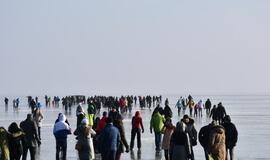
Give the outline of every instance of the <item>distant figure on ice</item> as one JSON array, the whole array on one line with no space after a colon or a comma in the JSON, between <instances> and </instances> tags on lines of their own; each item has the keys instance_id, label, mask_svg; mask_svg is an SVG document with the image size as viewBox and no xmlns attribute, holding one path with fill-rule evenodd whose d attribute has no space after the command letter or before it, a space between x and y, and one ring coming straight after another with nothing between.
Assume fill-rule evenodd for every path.
<instances>
[{"instance_id":1,"label":"distant figure on ice","mask_svg":"<svg viewBox=\"0 0 270 160\"><path fill-rule=\"evenodd\" d=\"M49 96L45 95L45 105L47 108L48 104L48 97Z\"/></svg>"},{"instance_id":2,"label":"distant figure on ice","mask_svg":"<svg viewBox=\"0 0 270 160\"><path fill-rule=\"evenodd\" d=\"M226 112L224 107L221 102L218 104L217 110L216 108L217 122L218 120L219 124L222 124L223 122L224 117L226 116Z\"/></svg>"},{"instance_id":3,"label":"distant figure on ice","mask_svg":"<svg viewBox=\"0 0 270 160\"><path fill-rule=\"evenodd\" d=\"M210 112L212 105L210 99L207 99L206 103L205 101L205 105L206 113L207 117L210 117Z\"/></svg>"},{"instance_id":4,"label":"distant figure on ice","mask_svg":"<svg viewBox=\"0 0 270 160\"><path fill-rule=\"evenodd\" d=\"M216 106L215 104L211 110L209 117L211 118L211 116L213 121L217 121L217 115L216 108L217 110Z\"/></svg>"},{"instance_id":5,"label":"distant figure on ice","mask_svg":"<svg viewBox=\"0 0 270 160\"><path fill-rule=\"evenodd\" d=\"M195 104L192 97L191 98L190 94L187 100L186 105L188 106L190 113L189 111L191 117L193 112L194 107L194 103Z\"/></svg>"},{"instance_id":6,"label":"distant figure on ice","mask_svg":"<svg viewBox=\"0 0 270 160\"><path fill-rule=\"evenodd\" d=\"M5 107L8 107L8 104L9 100L6 96L4 100L5 104Z\"/></svg>"},{"instance_id":7,"label":"distant figure on ice","mask_svg":"<svg viewBox=\"0 0 270 160\"><path fill-rule=\"evenodd\" d=\"M33 116L35 122L36 122L38 129L38 134L40 141L41 139L41 132L42 122L43 118L44 118L42 113L41 110L41 106L39 102L38 101L38 105L36 106L38 106L35 110Z\"/></svg>"},{"instance_id":8,"label":"distant figure on ice","mask_svg":"<svg viewBox=\"0 0 270 160\"><path fill-rule=\"evenodd\" d=\"M34 99L31 99L30 104L29 105L31 109L31 113L33 114L34 113L36 108L37 108L37 105Z\"/></svg>"},{"instance_id":9,"label":"distant figure on ice","mask_svg":"<svg viewBox=\"0 0 270 160\"><path fill-rule=\"evenodd\" d=\"M134 96L135 106L137 106L137 96Z\"/></svg>"},{"instance_id":10,"label":"distant figure on ice","mask_svg":"<svg viewBox=\"0 0 270 160\"><path fill-rule=\"evenodd\" d=\"M165 101L165 106L170 104L169 103L168 98L167 97Z\"/></svg>"},{"instance_id":11,"label":"distant figure on ice","mask_svg":"<svg viewBox=\"0 0 270 160\"><path fill-rule=\"evenodd\" d=\"M90 102L88 104L88 108L87 109L88 113L89 125L92 127L94 125L94 121L96 112L96 107L92 100L90 100Z\"/></svg>"},{"instance_id":12,"label":"distant figure on ice","mask_svg":"<svg viewBox=\"0 0 270 160\"><path fill-rule=\"evenodd\" d=\"M202 101L203 100L200 100L197 105L198 109L199 118L200 117L202 117L202 111L204 107L204 105Z\"/></svg>"},{"instance_id":13,"label":"distant figure on ice","mask_svg":"<svg viewBox=\"0 0 270 160\"><path fill-rule=\"evenodd\" d=\"M4 100L5 106L5 110L7 113L8 109L8 102L9 100L6 96Z\"/></svg>"},{"instance_id":14,"label":"distant figure on ice","mask_svg":"<svg viewBox=\"0 0 270 160\"><path fill-rule=\"evenodd\" d=\"M17 109L18 109L20 101L18 97L17 99L14 99L13 102L13 107Z\"/></svg>"},{"instance_id":15,"label":"distant figure on ice","mask_svg":"<svg viewBox=\"0 0 270 160\"><path fill-rule=\"evenodd\" d=\"M178 116L180 116L181 112L181 108L183 111L183 115L184 113L185 101L183 97L180 97L180 100L179 98L175 106L178 110Z\"/></svg>"}]
</instances>

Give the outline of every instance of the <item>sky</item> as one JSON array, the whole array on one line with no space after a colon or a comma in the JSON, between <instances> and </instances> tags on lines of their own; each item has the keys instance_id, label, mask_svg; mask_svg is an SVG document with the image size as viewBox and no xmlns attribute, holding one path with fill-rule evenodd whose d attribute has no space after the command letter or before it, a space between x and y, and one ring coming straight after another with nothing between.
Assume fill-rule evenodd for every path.
<instances>
[{"instance_id":1,"label":"sky","mask_svg":"<svg viewBox=\"0 0 270 160\"><path fill-rule=\"evenodd\" d=\"M270 0L264 0L256 1L252 0L222 1L207 0L201 1L197 0L191 1L174 0L170 1L158 0L105 0L101 1L83 0L79 1L65 0L46 0L42 1L30 0L0 0L0 95L17 94L29 95L36 94L189 94L270 94L270 76L269 71L270 65L269 61L270 57Z\"/></svg>"}]
</instances>

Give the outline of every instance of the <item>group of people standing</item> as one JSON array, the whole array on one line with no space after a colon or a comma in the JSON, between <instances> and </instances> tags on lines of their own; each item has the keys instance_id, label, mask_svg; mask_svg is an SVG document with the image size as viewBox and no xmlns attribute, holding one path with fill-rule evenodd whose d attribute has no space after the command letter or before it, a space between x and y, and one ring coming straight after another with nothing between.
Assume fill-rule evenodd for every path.
<instances>
[{"instance_id":1,"label":"group of people standing","mask_svg":"<svg viewBox=\"0 0 270 160\"><path fill-rule=\"evenodd\" d=\"M19 160L22 156L22 160L26 160L27 158L27 152L30 151L30 154L31 160L35 160L36 152L37 148L41 143L40 139L40 135L38 134L38 130L37 125L33 118L32 114L28 114L26 119L19 124L21 125L19 125L15 122L11 123L7 131L4 127L0 127L1 156L1 160Z\"/></svg>"},{"instance_id":2,"label":"group of people standing","mask_svg":"<svg viewBox=\"0 0 270 160\"><path fill-rule=\"evenodd\" d=\"M235 159L234 158L234 148L236 145L238 138L238 132L235 126L231 121L230 115L226 115L224 118L222 123L218 123L218 121L213 120L211 123L201 128L199 134L199 141L203 148L205 153L205 158L206 160L210 160L210 156L211 157L215 160L224 159L228 159L229 156L231 160Z\"/></svg>"},{"instance_id":3,"label":"group of people standing","mask_svg":"<svg viewBox=\"0 0 270 160\"><path fill-rule=\"evenodd\" d=\"M194 120L187 115L184 115L182 119L174 126L172 122L172 114L167 114L170 113L168 104L167 104L163 110L163 108L159 106L154 110L150 123L150 130L151 134L154 130L155 138L156 152L160 152L162 148L164 151L165 159L168 160L176 160L181 159L185 160L190 159L194 160L194 157L193 146L197 145L197 130L195 129ZM162 140L162 136L163 134L163 138Z\"/></svg>"},{"instance_id":4,"label":"group of people standing","mask_svg":"<svg viewBox=\"0 0 270 160\"><path fill-rule=\"evenodd\" d=\"M208 98L204 105L201 99L196 105L201 105L201 108L205 108L207 117L212 117L213 121L208 125L201 128L199 132L199 136L197 135L197 131L195 127L195 122L193 118L192 109L194 108L190 108L190 116L184 114L183 118L174 126L172 123L172 113L166 99L165 104L164 110L161 106L157 106L152 115L150 129L150 133L154 129L155 139L156 151L160 153L161 148L164 150L165 160L179 160L177 159L189 160L187 159L193 160L195 159L193 150L193 146L197 146L197 137L199 137L199 141L204 149L205 153L205 159L208 160L212 159L215 160L225 160L229 159L228 156L232 160L234 159L234 148L236 145L238 138L238 134L237 130L235 126L231 121L230 115L227 115L224 107L220 101L217 106L214 105L211 111L211 102ZM182 114L181 113L181 109L186 106L192 106L193 97L192 99L190 95L189 98L185 99L181 97L176 103L176 107L178 107L178 115ZM161 139L163 134L163 140ZM183 109L183 114L185 111ZM193 116L196 117L196 114Z\"/></svg>"},{"instance_id":5,"label":"group of people standing","mask_svg":"<svg viewBox=\"0 0 270 160\"><path fill-rule=\"evenodd\" d=\"M174 125L172 121L173 115L168 99L166 99L164 109L159 102L152 113L150 124L150 133L153 133L155 138L156 153L160 153L163 149L165 160L195 160L193 147L197 145L197 137L204 150L205 154L205 159L224 160L229 157L233 160L234 147L237 142L237 138L238 134L235 126L231 121L230 116L226 114L225 109L221 103L212 107L211 101L208 98L204 105L201 99L196 105L193 99L190 95L187 99L181 97L175 105L178 109L178 117L183 112L183 117ZM136 137L138 152L140 152L142 146L141 137L145 130L142 116L140 111L136 111L131 121L131 138L129 144L126 138L122 114L115 105L111 106L108 112L104 111L101 118L97 115L100 106L97 106L97 99L87 99L87 113L80 102L76 110L77 121L76 130L72 132L70 124L66 117L63 113L59 113L53 128L53 132L56 142L56 160L62 159L63 160L67 159L66 155L68 142L67 139L68 135L75 134L77 142L75 146L80 160L88 160L95 159L96 154L100 153L102 160L120 160L122 153L133 151ZM33 100L29 102L33 114L28 114L26 120L18 124L14 122L9 126L8 130L2 127L0 129L1 155L1 160L18 160L22 157L25 160L27 156L27 151L30 150L31 160L35 160L36 150L41 143L40 128L43 117L39 105ZM205 109L207 117L212 117L213 121L208 125L201 128L198 135L195 125L195 120L191 117L196 117L196 114L192 114L195 105L200 106ZM184 113L187 106L190 110L190 116ZM148 102L151 96L146 96ZM161 101L161 96L158 101Z\"/></svg>"},{"instance_id":6,"label":"group of people standing","mask_svg":"<svg viewBox=\"0 0 270 160\"><path fill-rule=\"evenodd\" d=\"M200 100L196 103L191 95L189 95L188 98L180 97L177 102L175 106L178 110L178 116L182 115L181 114L181 110L182 110L182 114L185 115L185 112L188 107L189 111L189 115L191 116L198 117L202 117L203 114L202 113L203 109L206 109L208 113L209 107L208 102L210 102L210 109L211 107L211 102L208 98L204 105L202 100Z\"/></svg>"},{"instance_id":7,"label":"group of people standing","mask_svg":"<svg viewBox=\"0 0 270 160\"><path fill-rule=\"evenodd\" d=\"M43 117L43 115L40 108L41 107L40 103L36 100L32 99L28 99L29 101L29 106L31 109L31 114L27 114L27 118L18 125L16 122L12 122L9 126L7 131L4 127L1 127L0 131L1 151L1 160L19 160L22 156L22 160L26 160L28 151L29 149L31 159L34 160L36 154L37 148L41 143L41 129ZM5 98L5 102L7 101ZM7 102L6 105L8 105Z\"/></svg>"},{"instance_id":8,"label":"group of people standing","mask_svg":"<svg viewBox=\"0 0 270 160\"><path fill-rule=\"evenodd\" d=\"M19 98L15 98L17 99L13 99L12 104L13 102L13 109L18 109L19 108L20 100ZM5 106L6 112L8 110L9 102L9 100L6 96L4 99Z\"/></svg>"}]
</instances>

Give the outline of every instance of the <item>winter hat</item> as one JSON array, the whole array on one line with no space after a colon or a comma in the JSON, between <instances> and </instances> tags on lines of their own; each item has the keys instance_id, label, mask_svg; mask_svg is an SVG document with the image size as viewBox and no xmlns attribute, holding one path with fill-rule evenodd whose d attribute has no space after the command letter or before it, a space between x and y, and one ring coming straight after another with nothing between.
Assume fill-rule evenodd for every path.
<instances>
[{"instance_id":1,"label":"winter hat","mask_svg":"<svg viewBox=\"0 0 270 160\"><path fill-rule=\"evenodd\" d=\"M226 115L224 118L224 122L231 122L231 119L229 115Z\"/></svg>"},{"instance_id":2,"label":"winter hat","mask_svg":"<svg viewBox=\"0 0 270 160\"><path fill-rule=\"evenodd\" d=\"M178 124L177 122L176 131L181 132L185 132L186 130L186 124L182 122L179 122Z\"/></svg>"},{"instance_id":3,"label":"winter hat","mask_svg":"<svg viewBox=\"0 0 270 160\"><path fill-rule=\"evenodd\" d=\"M107 116L107 112L105 110L103 113L103 116Z\"/></svg>"},{"instance_id":4,"label":"winter hat","mask_svg":"<svg viewBox=\"0 0 270 160\"><path fill-rule=\"evenodd\" d=\"M113 118L112 117L108 117L106 120L107 125L108 123L112 123L113 122Z\"/></svg>"},{"instance_id":5,"label":"winter hat","mask_svg":"<svg viewBox=\"0 0 270 160\"><path fill-rule=\"evenodd\" d=\"M37 108L41 108L42 106L40 102L37 103Z\"/></svg>"},{"instance_id":6,"label":"winter hat","mask_svg":"<svg viewBox=\"0 0 270 160\"><path fill-rule=\"evenodd\" d=\"M83 120L82 118L81 124L84 125L88 125L88 121L89 123L88 119L84 118Z\"/></svg>"},{"instance_id":7,"label":"winter hat","mask_svg":"<svg viewBox=\"0 0 270 160\"><path fill-rule=\"evenodd\" d=\"M183 117L183 119L188 119L189 117L186 113Z\"/></svg>"},{"instance_id":8,"label":"winter hat","mask_svg":"<svg viewBox=\"0 0 270 160\"><path fill-rule=\"evenodd\" d=\"M27 114L27 119L31 119L32 118L32 114L28 113L30 114Z\"/></svg>"}]
</instances>

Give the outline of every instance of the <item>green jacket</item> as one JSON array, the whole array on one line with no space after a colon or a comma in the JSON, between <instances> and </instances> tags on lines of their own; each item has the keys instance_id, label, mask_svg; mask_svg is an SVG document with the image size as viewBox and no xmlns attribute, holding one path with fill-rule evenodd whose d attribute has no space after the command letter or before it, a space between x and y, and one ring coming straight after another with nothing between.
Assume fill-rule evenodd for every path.
<instances>
[{"instance_id":1,"label":"green jacket","mask_svg":"<svg viewBox=\"0 0 270 160\"><path fill-rule=\"evenodd\" d=\"M165 118L158 112L154 114L151 119L150 126L151 131L153 127L154 131L155 132L161 132L164 125Z\"/></svg>"}]
</instances>

